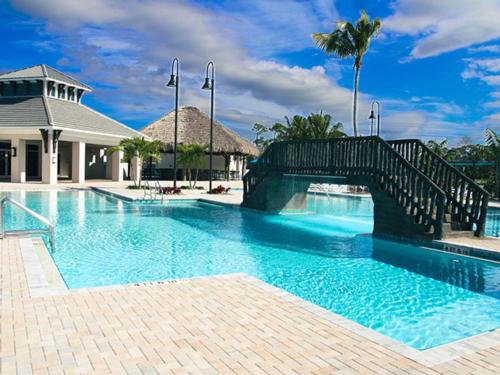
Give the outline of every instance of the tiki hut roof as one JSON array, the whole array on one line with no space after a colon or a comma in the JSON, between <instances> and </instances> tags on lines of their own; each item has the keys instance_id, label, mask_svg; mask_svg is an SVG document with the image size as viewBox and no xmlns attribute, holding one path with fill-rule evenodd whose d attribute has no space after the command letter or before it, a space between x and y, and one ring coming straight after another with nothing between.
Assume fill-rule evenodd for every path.
<instances>
[{"instance_id":1,"label":"tiki hut roof","mask_svg":"<svg viewBox=\"0 0 500 375\"><path fill-rule=\"evenodd\" d=\"M190 106L186 106L179 109L178 118L178 144L209 144L210 124L210 117L197 108ZM213 153L224 153L244 155L258 155L258 149L253 144L239 136L214 119L213 138ZM154 139L162 141L171 149L174 139L174 130L175 112L173 111L144 127L140 132Z\"/></svg>"}]
</instances>

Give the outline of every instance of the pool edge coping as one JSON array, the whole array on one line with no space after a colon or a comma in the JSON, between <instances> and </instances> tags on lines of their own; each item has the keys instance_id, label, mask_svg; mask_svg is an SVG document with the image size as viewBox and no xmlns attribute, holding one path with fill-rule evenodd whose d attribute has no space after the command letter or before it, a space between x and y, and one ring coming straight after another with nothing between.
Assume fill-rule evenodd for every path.
<instances>
[{"instance_id":1,"label":"pool edge coping","mask_svg":"<svg viewBox=\"0 0 500 375\"><path fill-rule=\"evenodd\" d=\"M48 249L41 237L34 237L30 238L19 238L20 249L30 298L45 297L66 294L70 290L67 286Z\"/></svg>"}]
</instances>

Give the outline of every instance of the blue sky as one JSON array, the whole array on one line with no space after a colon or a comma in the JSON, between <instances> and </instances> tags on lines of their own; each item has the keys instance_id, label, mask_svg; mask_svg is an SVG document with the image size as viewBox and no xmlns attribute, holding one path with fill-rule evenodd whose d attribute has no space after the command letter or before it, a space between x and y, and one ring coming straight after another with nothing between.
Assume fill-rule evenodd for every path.
<instances>
[{"instance_id":1,"label":"blue sky","mask_svg":"<svg viewBox=\"0 0 500 375\"><path fill-rule=\"evenodd\" d=\"M0 38L3 48L0 57L0 71L12 70L40 63L45 63L72 75L95 88L83 101L88 105L134 128L143 126L173 109L173 91L166 88L172 57L180 57L182 70L181 105L196 105L207 112L209 105L208 93L200 90L206 63L212 59L216 66L216 118L244 136L251 138L251 127L256 121L270 125L288 115L305 114L322 110L331 114L351 132L352 61L326 56L312 45L311 32L330 32L336 20L355 21L361 9L382 20L382 33L372 44L363 62L360 83L361 94L359 115L361 131L367 133L370 101L382 101L382 132L386 138L448 138L451 143L459 144L464 136L481 143L486 126L500 131L500 0L397 0L393 1L313 0L219 0L215 1L125 0L0 0Z\"/></svg>"}]
</instances>

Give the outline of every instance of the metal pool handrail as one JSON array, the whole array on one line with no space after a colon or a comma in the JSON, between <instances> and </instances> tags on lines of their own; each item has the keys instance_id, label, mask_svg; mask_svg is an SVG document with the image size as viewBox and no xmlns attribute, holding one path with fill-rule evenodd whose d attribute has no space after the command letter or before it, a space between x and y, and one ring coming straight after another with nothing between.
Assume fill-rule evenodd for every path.
<instances>
[{"instance_id":1,"label":"metal pool handrail","mask_svg":"<svg viewBox=\"0 0 500 375\"><path fill-rule=\"evenodd\" d=\"M48 234L50 246L52 251L55 249L54 226L51 222L42 216L15 200L8 197L4 197L0 199L0 239L6 238L8 234L17 235ZM6 231L4 222L4 207L7 202L18 208L22 210L36 219L46 226L48 228L36 229L20 230L16 230Z\"/></svg>"},{"instance_id":2,"label":"metal pool handrail","mask_svg":"<svg viewBox=\"0 0 500 375\"><path fill-rule=\"evenodd\" d=\"M159 195L161 200L161 204L162 202L163 204L164 198L163 190L159 181L160 180L155 180L153 188L147 179L146 181L145 179L143 187L144 191L144 200L146 200L146 198L149 194L149 199L152 201L156 199Z\"/></svg>"}]
</instances>

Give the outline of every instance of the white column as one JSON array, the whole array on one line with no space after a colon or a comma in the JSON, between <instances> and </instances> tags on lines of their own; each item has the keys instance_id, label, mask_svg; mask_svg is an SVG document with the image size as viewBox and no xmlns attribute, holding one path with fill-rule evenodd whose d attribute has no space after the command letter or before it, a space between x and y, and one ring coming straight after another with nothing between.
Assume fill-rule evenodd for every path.
<instances>
[{"instance_id":1,"label":"white column","mask_svg":"<svg viewBox=\"0 0 500 375\"><path fill-rule=\"evenodd\" d=\"M111 153L111 155L107 154L107 150L105 156L106 163L105 161L106 167L106 179L113 179L113 158Z\"/></svg>"},{"instance_id":2,"label":"white column","mask_svg":"<svg viewBox=\"0 0 500 375\"><path fill-rule=\"evenodd\" d=\"M56 146L55 153L53 149L53 134L51 129L48 134L47 146L47 154L43 145L42 147L42 182L46 184L57 184L57 162L58 164L57 155L57 144Z\"/></svg>"},{"instance_id":3,"label":"white column","mask_svg":"<svg viewBox=\"0 0 500 375\"><path fill-rule=\"evenodd\" d=\"M85 142L72 142L72 181L75 183L85 183L85 159L86 153L85 155L86 146Z\"/></svg>"},{"instance_id":4,"label":"white column","mask_svg":"<svg viewBox=\"0 0 500 375\"><path fill-rule=\"evenodd\" d=\"M137 183L139 182L139 179L142 173L142 166L141 159L137 157L133 157L131 161L131 174L130 179Z\"/></svg>"},{"instance_id":5,"label":"white column","mask_svg":"<svg viewBox=\"0 0 500 375\"><path fill-rule=\"evenodd\" d=\"M16 156L11 156L11 182L22 183L26 183L26 141L18 138L11 139L11 148L16 148Z\"/></svg>"},{"instance_id":6,"label":"white column","mask_svg":"<svg viewBox=\"0 0 500 375\"><path fill-rule=\"evenodd\" d=\"M121 161L123 157L123 152L121 151L117 151L112 154L112 161L111 159L112 167L112 180L115 181L119 182L123 181L123 172L122 163Z\"/></svg>"}]
</instances>

